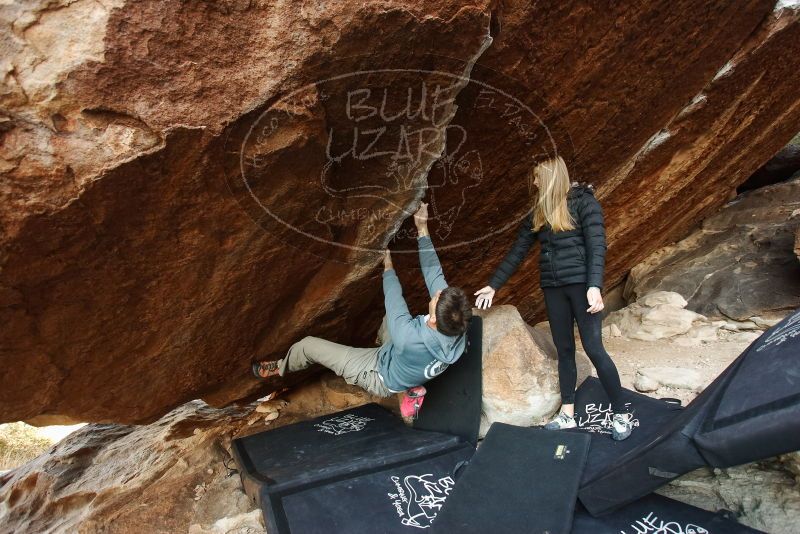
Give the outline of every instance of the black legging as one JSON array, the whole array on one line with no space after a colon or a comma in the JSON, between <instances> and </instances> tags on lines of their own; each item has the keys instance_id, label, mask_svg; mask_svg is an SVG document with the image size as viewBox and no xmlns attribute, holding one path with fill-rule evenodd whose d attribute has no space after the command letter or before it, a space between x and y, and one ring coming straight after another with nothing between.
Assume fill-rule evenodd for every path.
<instances>
[{"instance_id":1,"label":"black legging","mask_svg":"<svg viewBox=\"0 0 800 534\"><path fill-rule=\"evenodd\" d=\"M602 319L600 312L593 314L586 311L589 307L586 284L579 283L555 287L543 288L547 312L553 339L558 354L559 381L562 403L567 404L574 404L577 373L575 358L575 345L573 321L576 321L584 349L597 371L598 376L611 402L612 409L615 413L624 412L624 403L620 401L621 391L620 378L616 367L603 346L601 333Z\"/></svg>"}]
</instances>

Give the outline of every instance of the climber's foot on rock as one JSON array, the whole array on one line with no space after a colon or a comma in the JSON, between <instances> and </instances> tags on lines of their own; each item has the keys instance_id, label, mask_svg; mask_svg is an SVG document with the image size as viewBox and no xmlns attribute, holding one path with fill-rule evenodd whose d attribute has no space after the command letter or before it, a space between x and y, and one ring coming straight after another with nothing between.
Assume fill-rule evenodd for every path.
<instances>
[{"instance_id":1,"label":"climber's foot on rock","mask_svg":"<svg viewBox=\"0 0 800 534\"><path fill-rule=\"evenodd\" d=\"M401 403L401 416L408 418L417 419L421 407L426 393L426 388L423 386L417 386L407 390L403 396Z\"/></svg>"},{"instance_id":2,"label":"climber's foot on rock","mask_svg":"<svg viewBox=\"0 0 800 534\"><path fill-rule=\"evenodd\" d=\"M260 379L265 379L270 377L279 375L278 361L261 361L252 363L252 371L254 376Z\"/></svg>"}]
</instances>

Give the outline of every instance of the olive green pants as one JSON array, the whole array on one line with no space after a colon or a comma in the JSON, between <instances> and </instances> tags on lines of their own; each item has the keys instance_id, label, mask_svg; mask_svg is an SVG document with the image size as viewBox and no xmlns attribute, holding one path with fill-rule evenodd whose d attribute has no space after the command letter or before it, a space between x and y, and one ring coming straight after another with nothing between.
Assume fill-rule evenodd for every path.
<instances>
[{"instance_id":1,"label":"olive green pants","mask_svg":"<svg viewBox=\"0 0 800 534\"><path fill-rule=\"evenodd\" d=\"M388 397L394 394L384 384L379 375L379 347L367 348L356 348L336 343L315 337L308 336L291 346L286 356L278 362L280 375L305 369L314 364L319 364L342 376L348 384L359 386L371 394L381 397Z\"/></svg>"}]
</instances>

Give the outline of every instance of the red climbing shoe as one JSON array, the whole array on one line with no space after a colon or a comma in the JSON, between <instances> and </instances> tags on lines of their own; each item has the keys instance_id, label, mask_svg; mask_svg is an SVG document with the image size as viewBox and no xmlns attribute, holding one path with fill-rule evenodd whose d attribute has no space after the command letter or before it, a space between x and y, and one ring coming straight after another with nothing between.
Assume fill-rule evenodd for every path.
<instances>
[{"instance_id":1,"label":"red climbing shoe","mask_svg":"<svg viewBox=\"0 0 800 534\"><path fill-rule=\"evenodd\" d=\"M416 419L423 403L426 392L426 388L423 386L418 386L408 389L405 393L401 402L401 415L404 417L409 417Z\"/></svg>"}]
</instances>

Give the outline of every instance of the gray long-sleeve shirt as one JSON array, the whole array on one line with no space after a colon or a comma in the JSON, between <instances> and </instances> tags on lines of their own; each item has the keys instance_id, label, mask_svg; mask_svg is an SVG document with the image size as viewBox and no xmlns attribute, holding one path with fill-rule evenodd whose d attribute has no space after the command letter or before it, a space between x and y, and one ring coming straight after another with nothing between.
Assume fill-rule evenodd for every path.
<instances>
[{"instance_id":1,"label":"gray long-sleeve shirt","mask_svg":"<svg viewBox=\"0 0 800 534\"><path fill-rule=\"evenodd\" d=\"M379 372L386 386L393 392L397 392L420 385L433 378L442 372L459 358L464 351L466 342L465 333L458 336L447 336L428 326L426 316L418 315L412 318L402 294L402 289L395 271L391 269L383 272L383 286L384 290L387 328L391 338L379 350L380 355ZM429 236L418 237L420 264L427 288L431 297L438 291L448 288L439 260Z\"/></svg>"}]
</instances>

